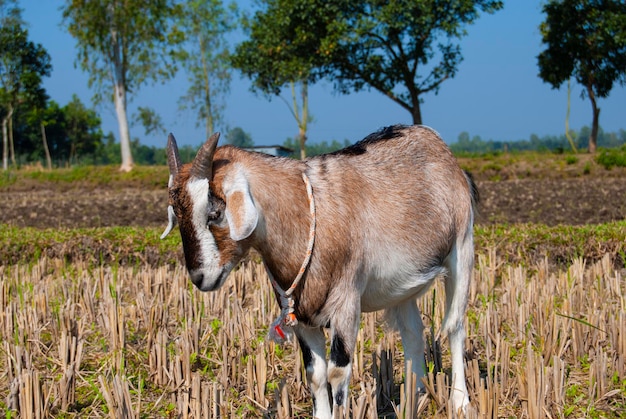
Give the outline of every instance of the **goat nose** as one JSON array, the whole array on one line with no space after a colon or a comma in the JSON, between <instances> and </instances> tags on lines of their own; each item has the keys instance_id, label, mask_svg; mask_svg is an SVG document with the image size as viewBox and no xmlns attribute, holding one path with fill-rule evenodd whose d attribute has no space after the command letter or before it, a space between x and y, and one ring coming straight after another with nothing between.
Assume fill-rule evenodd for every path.
<instances>
[{"instance_id":1,"label":"goat nose","mask_svg":"<svg viewBox=\"0 0 626 419\"><path fill-rule=\"evenodd\" d=\"M190 277L192 282L196 287L200 288L202 284L204 278L204 274L200 271L196 271L194 272L190 272Z\"/></svg>"}]
</instances>

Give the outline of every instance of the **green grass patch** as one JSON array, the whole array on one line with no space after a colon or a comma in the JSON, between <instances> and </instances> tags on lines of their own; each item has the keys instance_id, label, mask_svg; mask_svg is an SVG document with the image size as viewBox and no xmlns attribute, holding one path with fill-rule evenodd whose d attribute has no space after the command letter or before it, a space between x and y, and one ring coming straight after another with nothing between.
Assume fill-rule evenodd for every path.
<instances>
[{"instance_id":1,"label":"green grass patch","mask_svg":"<svg viewBox=\"0 0 626 419\"><path fill-rule=\"evenodd\" d=\"M621 148L609 149L600 149L596 157L595 161L606 169L610 170L615 167L626 167L626 146L622 146Z\"/></svg>"},{"instance_id":2,"label":"green grass patch","mask_svg":"<svg viewBox=\"0 0 626 419\"><path fill-rule=\"evenodd\" d=\"M548 226L540 224L521 224L509 225L505 224L485 225L479 225L475 227L476 253L491 247L496 247L497 252L508 261L512 263L532 264L538 260L546 258L558 265L566 265L576 258L584 258L590 261L596 261L602 258L607 252L616 266L624 267L626 263L626 257L624 246L626 239L626 220L597 225L568 225Z\"/></svg>"},{"instance_id":3,"label":"green grass patch","mask_svg":"<svg viewBox=\"0 0 626 419\"><path fill-rule=\"evenodd\" d=\"M0 260L4 265L19 262L32 263L43 256L63 259L68 261L79 260L92 261L96 264L115 262L121 264L147 263L154 266L159 264L179 262L182 251L179 233L174 232L164 239L160 239L161 229L149 227L115 227L72 229L47 229L21 228L0 224ZM597 261L608 253L616 266L623 267L626 263L626 251L623 244L626 239L626 220L599 225L549 226L537 224L514 224L479 225L475 227L476 253L483 253L494 246L498 254L510 263L530 265L545 258L559 265L566 265L576 258L584 258L590 261Z\"/></svg>"},{"instance_id":4,"label":"green grass patch","mask_svg":"<svg viewBox=\"0 0 626 419\"><path fill-rule=\"evenodd\" d=\"M29 189L35 184L41 187L47 184L64 185L70 187L91 185L96 186L119 186L136 187L157 188L166 187L169 174L167 166L135 166L131 172L121 172L118 166L77 166L70 168L62 168L50 170L34 169L11 170L3 172L0 176L0 190L5 189L17 190L22 189Z\"/></svg>"},{"instance_id":5,"label":"green grass patch","mask_svg":"<svg viewBox=\"0 0 626 419\"><path fill-rule=\"evenodd\" d=\"M0 259L3 264L13 264L18 262L33 263L43 256L63 259L68 261L81 260L91 261L97 264L114 262L124 264L147 263L151 265L176 262L182 248L179 234L171 234L161 241L160 237L161 231L155 228L123 227L68 229L48 229L20 228L7 225L0 225Z\"/></svg>"}]
</instances>

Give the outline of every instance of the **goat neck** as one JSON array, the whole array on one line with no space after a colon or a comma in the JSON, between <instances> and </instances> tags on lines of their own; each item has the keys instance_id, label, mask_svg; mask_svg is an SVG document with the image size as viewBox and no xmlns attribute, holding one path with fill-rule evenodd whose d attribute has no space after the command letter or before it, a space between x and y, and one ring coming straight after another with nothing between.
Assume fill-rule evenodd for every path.
<instances>
[{"instance_id":1,"label":"goat neck","mask_svg":"<svg viewBox=\"0 0 626 419\"><path fill-rule=\"evenodd\" d=\"M256 229L249 239L251 247L259 253L278 284L284 289L288 288L296 277L306 253L311 219L305 184L302 179L302 174L306 169L306 164L300 161L263 155L258 153L250 153L231 147L220 147L217 151L215 157L213 185L216 189L237 165L245 169L250 187L250 191L259 215L259 221Z\"/></svg>"}]
</instances>

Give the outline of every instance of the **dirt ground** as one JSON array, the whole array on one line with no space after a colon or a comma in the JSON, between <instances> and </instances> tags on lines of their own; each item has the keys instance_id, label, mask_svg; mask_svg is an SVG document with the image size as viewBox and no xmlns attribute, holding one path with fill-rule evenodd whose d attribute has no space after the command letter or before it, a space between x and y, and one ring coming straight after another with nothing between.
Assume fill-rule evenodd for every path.
<instances>
[{"instance_id":1,"label":"dirt ground","mask_svg":"<svg viewBox=\"0 0 626 419\"><path fill-rule=\"evenodd\" d=\"M532 222L550 225L571 224L602 223L626 218L626 177L585 177L572 178L520 179L492 181L488 180L477 180L481 201L477 220L478 224ZM59 187L52 184L43 184L27 190L7 191L0 192L0 222L22 227L27 226L38 228L124 226L166 226L166 189L137 189L118 184L112 187Z\"/></svg>"}]
</instances>

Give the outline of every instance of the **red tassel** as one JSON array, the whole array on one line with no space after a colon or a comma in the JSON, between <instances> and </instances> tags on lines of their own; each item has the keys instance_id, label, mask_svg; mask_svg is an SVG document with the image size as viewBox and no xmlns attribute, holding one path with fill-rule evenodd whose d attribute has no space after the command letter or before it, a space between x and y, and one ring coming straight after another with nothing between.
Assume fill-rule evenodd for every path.
<instances>
[{"instance_id":1,"label":"red tassel","mask_svg":"<svg viewBox=\"0 0 626 419\"><path fill-rule=\"evenodd\" d=\"M274 328L275 332L281 337L281 339L285 340L285 335L283 331L280 326L280 325L277 324Z\"/></svg>"}]
</instances>

